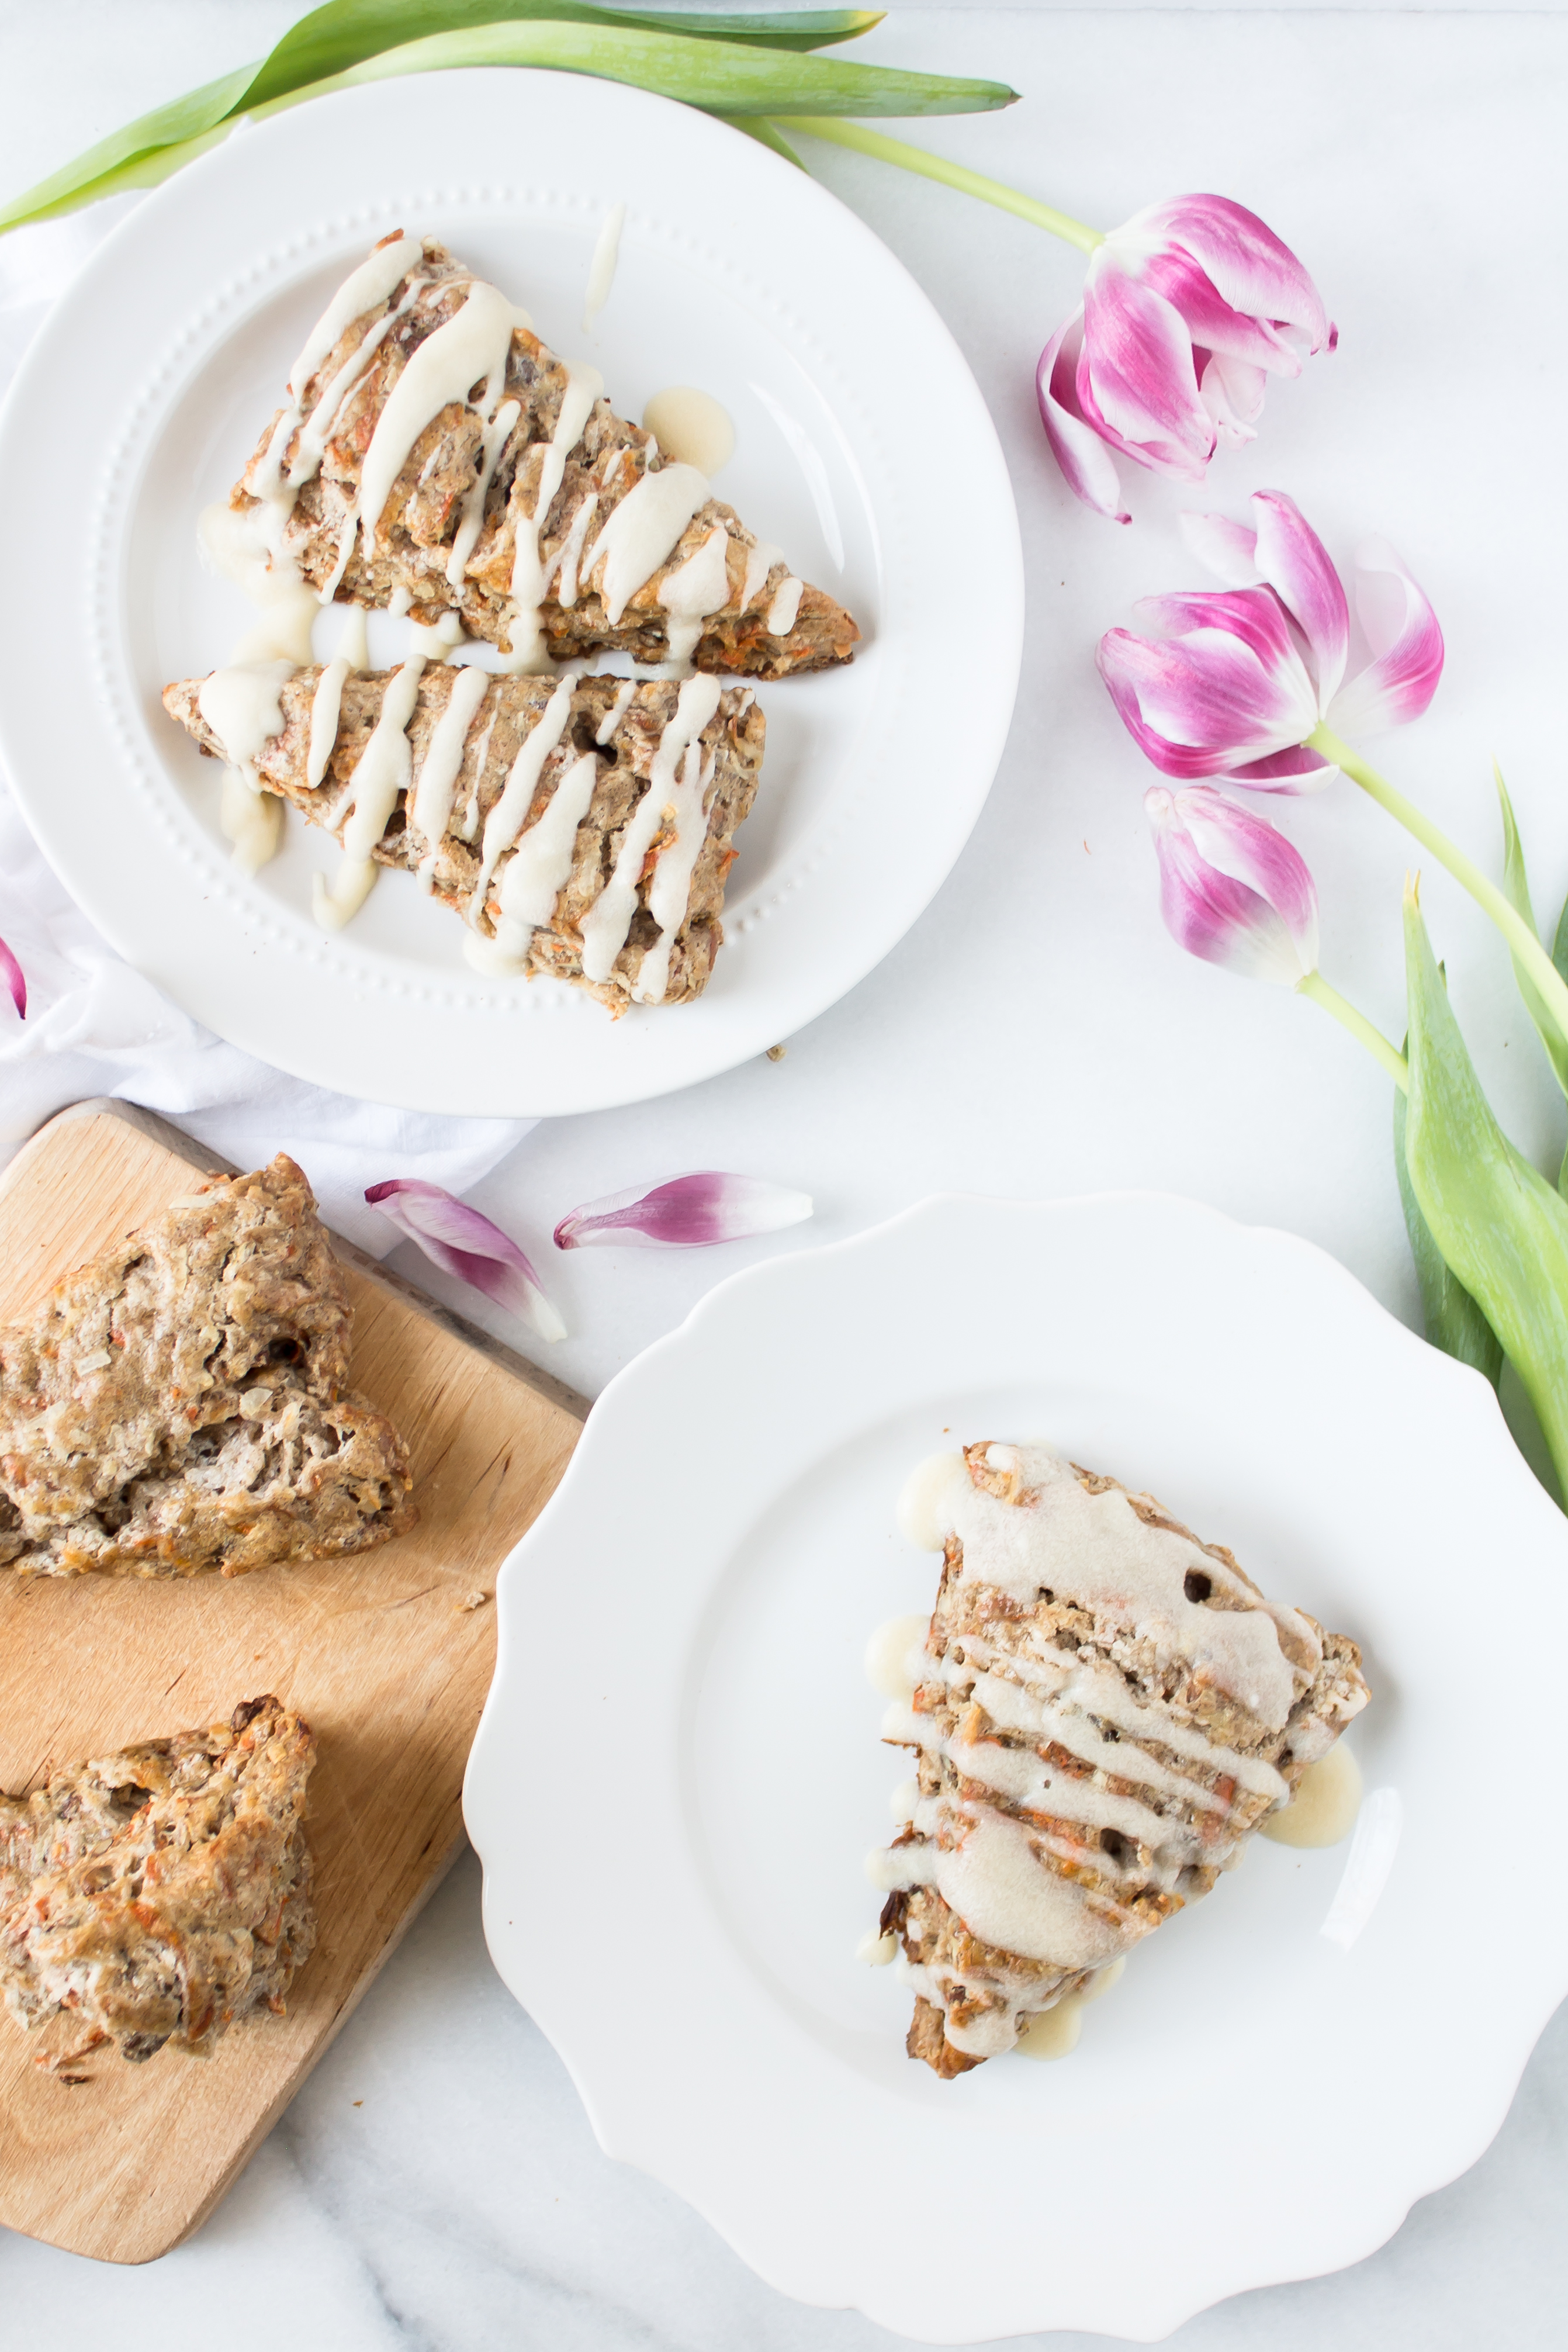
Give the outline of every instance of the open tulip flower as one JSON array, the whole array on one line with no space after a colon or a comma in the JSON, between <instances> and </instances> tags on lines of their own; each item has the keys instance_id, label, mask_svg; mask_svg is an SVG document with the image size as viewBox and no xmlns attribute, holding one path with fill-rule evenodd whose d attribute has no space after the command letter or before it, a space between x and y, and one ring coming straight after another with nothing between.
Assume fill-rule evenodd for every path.
<instances>
[{"instance_id":1,"label":"open tulip flower","mask_svg":"<svg viewBox=\"0 0 1568 2352\"><path fill-rule=\"evenodd\" d=\"M1293 501L1278 491L1253 495L1251 530L1216 516L1188 517L1188 541L1228 586L1145 600L1135 610L1155 635L1111 630L1100 642L1097 663L1120 715L1142 751L1166 774L1184 782L1218 775L1252 789L1293 793L1312 789L1342 772L1386 810L1437 857L1494 921L1544 1003L1553 1027L1568 1045L1568 990L1536 933L1506 895L1421 810L1342 739L1337 728L1385 729L1421 716L1433 698L1443 665L1443 639L1432 605L1393 550L1381 541L1367 543L1357 561L1357 614L1372 658L1346 683L1350 609L1340 575Z\"/></svg>"},{"instance_id":2,"label":"open tulip flower","mask_svg":"<svg viewBox=\"0 0 1568 2352\"><path fill-rule=\"evenodd\" d=\"M1135 609L1153 635L1113 630L1100 643L1098 665L1121 716L1145 755L1164 772L1183 781L1224 773L1252 788L1296 792L1324 783L1347 763L1338 730L1379 731L1421 716L1436 692L1444 659L1443 637L1431 604L1394 551L1380 540L1359 551L1355 578L1357 614L1373 658L1346 684L1350 605L1338 572L1294 502L1280 492L1255 493L1250 530L1215 515L1186 518L1187 541L1226 587L1147 599Z\"/></svg>"},{"instance_id":3,"label":"open tulip flower","mask_svg":"<svg viewBox=\"0 0 1568 2352\"><path fill-rule=\"evenodd\" d=\"M1297 258L1258 216L1225 198L1199 194L1154 204L1094 242L1082 306L1048 343L1037 373L1037 394L1046 436L1068 484L1082 499L1110 518L1127 522L1112 450L1152 470L1185 481L1200 481L1218 446L1240 447L1255 437L1269 374L1299 375L1302 352L1333 347L1337 338L1314 284Z\"/></svg>"}]
</instances>

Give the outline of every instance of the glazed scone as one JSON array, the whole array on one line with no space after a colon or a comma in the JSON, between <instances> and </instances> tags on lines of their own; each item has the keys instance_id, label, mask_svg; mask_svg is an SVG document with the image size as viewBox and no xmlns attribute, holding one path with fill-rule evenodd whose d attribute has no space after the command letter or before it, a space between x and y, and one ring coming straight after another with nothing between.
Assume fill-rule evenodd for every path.
<instances>
[{"instance_id":1,"label":"glazed scone","mask_svg":"<svg viewBox=\"0 0 1568 2352\"><path fill-rule=\"evenodd\" d=\"M765 746L765 721L750 690L700 675L684 682L504 676L415 661L398 671L368 675L314 666L276 683L270 727L249 764L249 778L346 843L344 869L319 896L319 919L350 914L378 865L406 868L466 919L470 957L485 970L553 977L581 986L618 1014L632 1003L688 1002L706 987L723 935L720 912L737 832L754 799ZM164 705L209 755L225 757L226 747L203 709L204 681L183 680L165 689ZM357 836L377 772L387 776L390 744L397 777Z\"/></svg>"},{"instance_id":2,"label":"glazed scone","mask_svg":"<svg viewBox=\"0 0 1568 2352\"><path fill-rule=\"evenodd\" d=\"M281 2015L288 1985L308 1958L315 1938L311 1859L302 1822L316 1745L308 1725L269 1696L238 1704L228 1721L162 1738L59 1771L28 1800L0 1795L0 1989L14 2017L26 2029L67 2011L92 2040L112 2039L125 2058L143 2062L165 2044L206 2055L232 2022L263 2007Z\"/></svg>"},{"instance_id":3,"label":"glazed scone","mask_svg":"<svg viewBox=\"0 0 1568 2352\"><path fill-rule=\"evenodd\" d=\"M652 436L612 412L595 370L564 363L535 336L526 315L431 239L395 233L382 241L335 297L296 362L287 394L229 500L235 529L266 551L275 576L303 580L319 596L386 608L401 591L427 626L449 614L524 669L612 649L644 664L689 659L700 669L768 677L848 660L860 631L834 599L791 575L781 551L758 541L692 467L664 462Z\"/></svg>"},{"instance_id":4,"label":"glazed scone","mask_svg":"<svg viewBox=\"0 0 1568 2352\"><path fill-rule=\"evenodd\" d=\"M888 1896L881 1927L900 1936L916 1996L908 2052L948 2077L1012 2047L1030 2018L1078 1990L1180 1907L1201 1895L1368 1700L1356 1644L1263 1596L1223 1547L1202 1543L1152 1498L1066 1462L1047 1445L973 1444L942 1495L945 1564L916 1689L888 1711L883 1738L917 1749L918 1802L881 1864Z\"/></svg>"},{"instance_id":5,"label":"glazed scone","mask_svg":"<svg viewBox=\"0 0 1568 2352\"><path fill-rule=\"evenodd\" d=\"M303 1172L283 1154L264 1170L233 1179L214 1178L59 1284L28 1323L0 1331L0 1565L21 1574L69 1575L95 1570L142 1576L186 1575L215 1568L230 1577L267 1563L346 1553L385 1541L415 1522L406 1450L392 1423L347 1386L351 1318L346 1289Z\"/></svg>"}]
</instances>

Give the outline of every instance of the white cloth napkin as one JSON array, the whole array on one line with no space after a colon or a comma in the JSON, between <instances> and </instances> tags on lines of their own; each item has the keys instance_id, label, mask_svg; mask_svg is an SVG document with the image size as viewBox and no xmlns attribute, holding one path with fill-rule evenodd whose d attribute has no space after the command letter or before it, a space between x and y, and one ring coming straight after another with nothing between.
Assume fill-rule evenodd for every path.
<instances>
[{"instance_id":1,"label":"white cloth napkin","mask_svg":"<svg viewBox=\"0 0 1568 2352\"><path fill-rule=\"evenodd\" d=\"M296 1080L224 1042L190 1017L117 956L73 901L38 849L0 770L0 932L21 963L28 987L28 1016L20 1023L0 990L0 1165L48 1118L68 1103L97 1095L118 1097L165 1114L216 1153L248 1168L287 1150L307 1171L329 1223L379 1256L393 1246L399 1234L362 1197L366 1186L389 1177L417 1175L461 1194L499 1161L535 1122L424 1116L366 1103ZM139 197L134 193L0 237L0 391L8 384L35 331L81 263Z\"/></svg>"}]
</instances>

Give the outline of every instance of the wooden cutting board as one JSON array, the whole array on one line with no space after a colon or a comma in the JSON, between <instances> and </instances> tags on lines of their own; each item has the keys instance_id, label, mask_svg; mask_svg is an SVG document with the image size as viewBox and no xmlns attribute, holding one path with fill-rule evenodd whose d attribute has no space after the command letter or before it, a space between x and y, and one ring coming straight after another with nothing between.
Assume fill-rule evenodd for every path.
<instances>
[{"instance_id":1,"label":"wooden cutting board","mask_svg":"<svg viewBox=\"0 0 1568 2352\"><path fill-rule=\"evenodd\" d=\"M141 2066L99 2049L70 2068L88 2079L68 2084L35 2063L36 2055L80 2041L64 2020L27 2036L0 2011L0 2224L101 2260L140 2263L178 2244L212 2210L344 2021L458 1849L464 1768L495 1664L495 1573L556 1486L579 1433L586 1402L340 1242L354 1313L352 1378L409 1440L421 1520L412 1534L352 1559L265 1569L236 1580L29 1579L0 1570L0 1789L26 1794L54 1767L228 1716L238 1699L272 1692L305 1715L319 1737L308 1823L315 1856L319 1940L280 2020L264 2014L235 2026L205 2061L166 2049ZM61 1114L0 1175L0 1324L27 1314L59 1277L181 1194L214 1159L152 1116L105 1102Z\"/></svg>"}]
</instances>

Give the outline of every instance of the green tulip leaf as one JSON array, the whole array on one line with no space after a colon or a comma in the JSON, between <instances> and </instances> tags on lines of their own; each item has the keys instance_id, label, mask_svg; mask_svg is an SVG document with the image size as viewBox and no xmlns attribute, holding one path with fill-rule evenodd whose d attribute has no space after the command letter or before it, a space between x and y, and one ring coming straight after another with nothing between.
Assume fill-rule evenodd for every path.
<instances>
[{"instance_id":1,"label":"green tulip leaf","mask_svg":"<svg viewBox=\"0 0 1568 2352\"><path fill-rule=\"evenodd\" d=\"M184 145L226 122L249 89L257 68L252 64L141 116L21 194L0 212L0 232L28 221L50 217L134 183L123 177L125 168L175 145Z\"/></svg>"},{"instance_id":2,"label":"green tulip leaf","mask_svg":"<svg viewBox=\"0 0 1568 2352\"><path fill-rule=\"evenodd\" d=\"M260 119L315 97L386 77L466 67L524 65L621 80L729 119L800 112L831 116L922 116L990 110L1015 102L1018 94L1004 84L851 64L811 55L813 49L855 37L881 20L877 13L846 10L787 12L753 16L691 16L596 7L580 0L333 0L289 29L267 58L140 118L0 209L0 231L67 212L127 187L155 184L224 137L239 118Z\"/></svg>"},{"instance_id":3,"label":"green tulip leaf","mask_svg":"<svg viewBox=\"0 0 1568 2352\"><path fill-rule=\"evenodd\" d=\"M749 137L779 155L810 176L809 168L772 121L761 116L719 116L732 128Z\"/></svg>"},{"instance_id":4,"label":"green tulip leaf","mask_svg":"<svg viewBox=\"0 0 1568 2352\"><path fill-rule=\"evenodd\" d=\"M847 10L787 12L776 15L704 15L585 5L583 0L330 0L292 26L255 72L251 103L263 103L337 75L385 50L437 34L518 20L550 20L667 32L769 47L807 50L855 39L882 21L883 13Z\"/></svg>"},{"instance_id":5,"label":"green tulip leaf","mask_svg":"<svg viewBox=\"0 0 1568 2352\"><path fill-rule=\"evenodd\" d=\"M317 83L286 102L390 76L483 65L533 66L619 80L722 115L812 113L855 116L928 116L990 110L1016 102L1018 94L1003 84L923 74L624 27L551 21L482 26L420 39L367 60L328 83Z\"/></svg>"},{"instance_id":6,"label":"green tulip leaf","mask_svg":"<svg viewBox=\"0 0 1568 2352\"><path fill-rule=\"evenodd\" d=\"M1406 1097L1397 1087L1394 1091L1393 1138L1396 1181L1423 1306L1425 1335L1430 1344L1481 1372L1495 1389L1500 1382L1503 1362L1503 1349L1475 1300L1456 1277L1436 1244L1411 1185L1406 1153Z\"/></svg>"},{"instance_id":7,"label":"green tulip leaf","mask_svg":"<svg viewBox=\"0 0 1568 2352\"><path fill-rule=\"evenodd\" d=\"M1502 818L1504 840L1503 889L1511 905L1534 932L1537 929L1521 840L1512 807L1499 765L1494 761L1493 770ZM1513 967L1520 992L1541 1038L1560 1087L1568 1096L1568 1038L1517 958L1513 958ZM1562 971L1563 927L1561 923L1552 958Z\"/></svg>"},{"instance_id":8,"label":"green tulip leaf","mask_svg":"<svg viewBox=\"0 0 1568 2352\"><path fill-rule=\"evenodd\" d=\"M1520 1378L1540 1420L1559 1478L1568 1492L1568 1204L1504 1137L1484 1097L1448 999L1412 886L1406 897L1409 1088L1404 1141L1409 1182L1428 1234L1455 1277L1478 1305Z\"/></svg>"}]
</instances>

